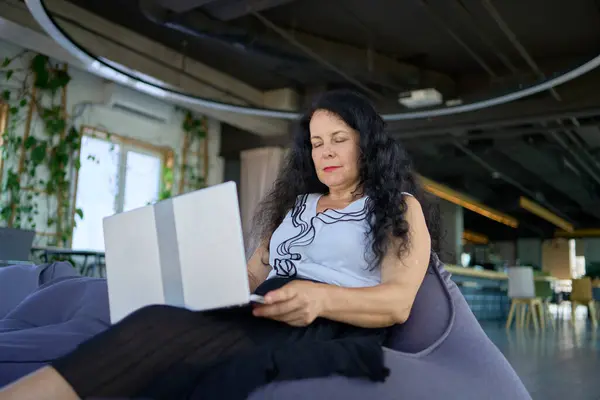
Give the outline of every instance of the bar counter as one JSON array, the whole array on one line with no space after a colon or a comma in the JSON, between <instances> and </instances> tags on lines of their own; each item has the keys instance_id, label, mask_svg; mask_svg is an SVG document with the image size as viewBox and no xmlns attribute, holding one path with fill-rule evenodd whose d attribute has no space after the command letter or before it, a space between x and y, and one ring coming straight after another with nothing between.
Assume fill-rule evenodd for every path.
<instances>
[{"instance_id":1,"label":"bar counter","mask_svg":"<svg viewBox=\"0 0 600 400\"><path fill-rule=\"evenodd\" d=\"M487 270L478 270L473 268L450 265L446 265L445 269L452 274L452 279L460 289L475 315L480 320L497 320L506 319L510 305L510 300L507 295L507 291L508 277L506 273ZM547 276L535 276L536 280L552 281L554 278Z\"/></svg>"},{"instance_id":2,"label":"bar counter","mask_svg":"<svg viewBox=\"0 0 600 400\"><path fill-rule=\"evenodd\" d=\"M469 267L463 267L451 265L446 265L445 269L449 271L453 276L456 275L468 277L497 280L508 280L507 274L500 272L496 271L484 270L479 270ZM552 281L556 279L549 276L535 276L534 280Z\"/></svg>"}]
</instances>

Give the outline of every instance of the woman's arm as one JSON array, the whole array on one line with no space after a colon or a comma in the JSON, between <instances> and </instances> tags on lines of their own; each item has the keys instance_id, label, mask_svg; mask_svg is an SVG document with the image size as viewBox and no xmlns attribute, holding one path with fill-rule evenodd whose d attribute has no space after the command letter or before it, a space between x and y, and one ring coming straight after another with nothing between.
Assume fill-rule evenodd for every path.
<instances>
[{"instance_id":1,"label":"woman's arm","mask_svg":"<svg viewBox=\"0 0 600 400\"><path fill-rule=\"evenodd\" d=\"M250 291L252 294L256 289L256 288L266 280L271 269L269 262L269 256L268 241L262 243L256 250L248 262L247 267Z\"/></svg>"},{"instance_id":2,"label":"woman's arm","mask_svg":"<svg viewBox=\"0 0 600 400\"><path fill-rule=\"evenodd\" d=\"M405 322L408 318L416 295L427 270L430 258L431 240L420 203L414 197L408 197L405 218L409 225L410 245L402 259L397 258L396 247L392 245L382 261L381 268L382 284L367 288L345 288L331 285L319 284L303 281L294 281L280 289L267 294L265 301L270 305L255 309L255 314L281 320L297 326L304 326L309 324L318 316L362 327L385 327Z\"/></svg>"},{"instance_id":3,"label":"woman's arm","mask_svg":"<svg viewBox=\"0 0 600 400\"><path fill-rule=\"evenodd\" d=\"M430 261L431 239L420 204L414 197L406 197L407 209L405 216L410 228L410 243L406 254L400 259L396 256L395 246L391 246L381 264L382 284L367 288L346 288L328 285L324 290L325 294L323 307L320 316L330 319L366 327L380 327L404 323L408 318L415 298L425 275Z\"/></svg>"}]
</instances>

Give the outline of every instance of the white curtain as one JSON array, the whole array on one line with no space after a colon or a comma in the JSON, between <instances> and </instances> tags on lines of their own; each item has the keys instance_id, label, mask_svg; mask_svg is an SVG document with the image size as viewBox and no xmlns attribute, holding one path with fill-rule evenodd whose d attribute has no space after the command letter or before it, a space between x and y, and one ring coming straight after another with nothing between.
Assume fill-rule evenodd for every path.
<instances>
[{"instance_id":1,"label":"white curtain","mask_svg":"<svg viewBox=\"0 0 600 400\"><path fill-rule=\"evenodd\" d=\"M251 230L251 222L257 206L263 197L271 188L278 174L284 156L285 150L277 147L265 147L256 149L246 150L241 152L240 202L241 204L241 214L246 248L248 252L252 252L255 244L253 238L248 237Z\"/></svg>"}]
</instances>

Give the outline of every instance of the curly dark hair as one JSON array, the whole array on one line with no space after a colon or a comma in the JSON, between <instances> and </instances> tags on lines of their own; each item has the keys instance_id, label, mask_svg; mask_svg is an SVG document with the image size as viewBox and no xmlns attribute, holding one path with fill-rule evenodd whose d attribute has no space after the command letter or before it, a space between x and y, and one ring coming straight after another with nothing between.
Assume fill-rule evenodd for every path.
<instances>
[{"instance_id":1,"label":"curly dark hair","mask_svg":"<svg viewBox=\"0 0 600 400\"><path fill-rule=\"evenodd\" d=\"M337 90L324 93L316 100L302 117L294 133L291 147L277 179L272 189L261 202L254 217L254 231L263 242L270 240L272 234L282 221L287 213L295 204L297 196L310 193L328 194L328 187L319 181L312 158L312 148L310 140L309 123L315 111L325 110L339 116L343 121L360 134L359 179L359 187L364 195L371 199L367 215L370 226L368 234L371 240L374 259L369 261L373 269L379 265L390 244L390 235L400 239L397 251L399 258L405 253L410 242L409 227L404 217L407 207L403 191L412 194L421 204L432 239L432 248L437 251L439 221L437 209L425 194L418 182L409 157L401 144L385 132L385 123L371 102L363 96L354 92L345 90Z\"/></svg>"}]
</instances>

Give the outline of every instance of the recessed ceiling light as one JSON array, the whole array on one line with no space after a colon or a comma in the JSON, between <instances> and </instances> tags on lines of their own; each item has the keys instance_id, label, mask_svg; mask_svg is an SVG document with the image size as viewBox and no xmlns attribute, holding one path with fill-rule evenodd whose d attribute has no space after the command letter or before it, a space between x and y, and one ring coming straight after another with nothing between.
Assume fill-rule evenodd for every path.
<instances>
[{"instance_id":1,"label":"recessed ceiling light","mask_svg":"<svg viewBox=\"0 0 600 400\"><path fill-rule=\"evenodd\" d=\"M432 87L428 89L423 89L400 93L398 99L399 103L403 105L408 108L416 108L433 106L442 104L443 100L442 94Z\"/></svg>"}]
</instances>

